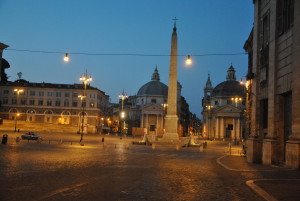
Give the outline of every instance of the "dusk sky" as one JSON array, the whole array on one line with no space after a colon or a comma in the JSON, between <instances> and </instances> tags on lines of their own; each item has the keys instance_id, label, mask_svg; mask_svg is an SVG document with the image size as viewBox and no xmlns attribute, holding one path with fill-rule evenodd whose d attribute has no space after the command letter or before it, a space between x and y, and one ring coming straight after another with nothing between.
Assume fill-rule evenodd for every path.
<instances>
[{"instance_id":1,"label":"dusk sky","mask_svg":"<svg viewBox=\"0 0 300 201\"><path fill-rule=\"evenodd\" d=\"M227 70L231 64L235 67L237 80L240 80L247 72L247 55L215 56L200 56L208 54L221 54L244 53L243 46L249 35L253 25L253 5L252 0L85 0L0 0L0 42L11 46L4 51L3 56L10 64L10 68L6 71L11 82L18 79L17 73L22 71L22 78L31 82L44 82L69 84L80 83L79 78L86 70L93 78L91 85L103 91L110 96L111 102L118 102L118 95L124 90L127 95L135 95L141 86L151 80L151 76L156 66L160 74L161 82L168 84L169 58L171 42L171 36L174 23L173 18L177 17L178 55L201 55L192 57L193 65L187 68L184 64L185 56L178 56L178 80L182 86L182 93L190 106L190 110L201 118L203 91L209 72L214 86L226 80ZM65 51L69 53L70 59L68 63L62 62ZM45 53L36 52L18 51L15 50L26 50L41 51ZM137 54L138 56L125 54Z\"/></svg>"}]
</instances>

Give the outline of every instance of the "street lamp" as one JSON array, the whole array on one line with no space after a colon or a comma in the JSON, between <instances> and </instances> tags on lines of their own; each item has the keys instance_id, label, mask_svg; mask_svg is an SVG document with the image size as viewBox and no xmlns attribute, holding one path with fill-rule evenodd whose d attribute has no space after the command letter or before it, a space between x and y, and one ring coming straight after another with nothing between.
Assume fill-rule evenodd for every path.
<instances>
[{"instance_id":1,"label":"street lamp","mask_svg":"<svg viewBox=\"0 0 300 201\"><path fill-rule=\"evenodd\" d=\"M210 139L210 138L211 132L210 134L211 130L211 109L214 107L211 105L206 105L206 108L208 111L207 126L208 135L208 139Z\"/></svg>"},{"instance_id":2,"label":"street lamp","mask_svg":"<svg viewBox=\"0 0 300 201\"><path fill-rule=\"evenodd\" d=\"M18 131L17 130L17 120L20 115L20 113L16 113L15 120L15 131L14 132Z\"/></svg>"},{"instance_id":3,"label":"street lamp","mask_svg":"<svg viewBox=\"0 0 300 201\"><path fill-rule=\"evenodd\" d=\"M92 81L92 77L91 76L87 74L87 70L86 73L85 73L80 77L80 81L84 82L83 83L84 91L83 90L83 95L80 95L77 97L81 99L82 111L81 129L81 135L80 142L84 141L83 140L84 124L84 112L85 104L83 104L83 101L86 97L86 92L87 84Z\"/></svg>"},{"instance_id":4,"label":"street lamp","mask_svg":"<svg viewBox=\"0 0 300 201\"><path fill-rule=\"evenodd\" d=\"M84 125L84 106L83 101L86 96L80 95L77 97L80 98L81 101L82 111L80 116L82 117L81 122L81 136L80 141L81 143L83 139Z\"/></svg>"},{"instance_id":5,"label":"street lamp","mask_svg":"<svg viewBox=\"0 0 300 201\"><path fill-rule=\"evenodd\" d=\"M101 117L100 128L100 134L102 134L102 130L104 125L104 119L105 118Z\"/></svg>"},{"instance_id":6,"label":"street lamp","mask_svg":"<svg viewBox=\"0 0 300 201\"><path fill-rule=\"evenodd\" d=\"M25 90L16 88L15 90L14 88L14 92L16 92L17 96L17 103L18 105L18 100L20 93L23 93L24 91Z\"/></svg>"},{"instance_id":7,"label":"street lamp","mask_svg":"<svg viewBox=\"0 0 300 201\"><path fill-rule=\"evenodd\" d=\"M25 91L22 89L17 88L13 90L15 91L13 92L16 92L17 96L16 100L16 104L18 105L18 101L20 93L23 93ZM17 117L20 116L20 113L16 113L15 120L15 133L16 131L17 121Z\"/></svg>"},{"instance_id":8,"label":"street lamp","mask_svg":"<svg viewBox=\"0 0 300 201\"><path fill-rule=\"evenodd\" d=\"M190 55L189 54L186 60L186 65L191 65L192 64L192 60Z\"/></svg>"},{"instance_id":9,"label":"street lamp","mask_svg":"<svg viewBox=\"0 0 300 201\"><path fill-rule=\"evenodd\" d=\"M242 101L242 98L240 97L232 97L231 100L235 102L237 108L237 103L240 101Z\"/></svg>"},{"instance_id":10,"label":"street lamp","mask_svg":"<svg viewBox=\"0 0 300 201\"><path fill-rule=\"evenodd\" d=\"M21 92L22 93L25 91L23 89L19 89L17 88L13 90L17 93L18 96Z\"/></svg>"},{"instance_id":11,"label":"street lamp","mask_svg":"<svg viewBox=\"0 0 300 201\"><path fill-rule=\"evenodd\" d=\"M67 53L65 53L64 60L65 62L69 62L69 54Z\"/></svg>"},{"instance_id":12,"label":"street lamp","mask_svg":"<svg viewBox=\"0 0 300 201\"><path fill-rule=\"evenodd\" d=\"M121 98L122 105L121 110L122 108L121 113L121 115L120 115L123 122L123 127L121 124L121 133L123 133L125 128L125 119L124 104L124 100L128 97L124 92L123 90L122 94L119 95L120 100Z\"/></svg>"}]
</instances>

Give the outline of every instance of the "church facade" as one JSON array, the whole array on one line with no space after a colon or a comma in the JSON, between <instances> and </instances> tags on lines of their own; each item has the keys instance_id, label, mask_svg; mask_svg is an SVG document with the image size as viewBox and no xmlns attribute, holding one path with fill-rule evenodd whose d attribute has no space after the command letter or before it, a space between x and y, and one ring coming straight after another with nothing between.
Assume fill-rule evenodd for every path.
<instances>
[{"instance_id":1,"label":"church facade","mask_svg":"<svg viewBox=\"0 0 300 201\"><path fill-rule=\"evenodd\" d=\"M141 135L146 134L153 135L161 137L164 133L165 117L168 107L167 103L168 91L168 86L161 82L157 67L156 67L151 77L151 81L147 82L146 84L142 85L135 96L130 96L126 99L124 104L126 116L126 121L131 129L132 135ZM190 114L188 105L184 98L181 95L181 90L182 86L177 82L177 110L179 119L178 127L179 135L182 136L187 134L188 124L187 120Z\"/></svg>"},{"instance_id":2,"label":"church facade","mask_svg":"<svg viewBox=\"0 0 300 201\"><path fill-rule=\"evenodd\" d=\"M202 101L202 105L203 109L202 113L203 117L203 137L210 139L227 139L236 142L246 138L245 133L244 114L245 106L246 90L243 84L237 81L236 80L235 71L233 67L234 66L230 66L227 72L226 81L219 84L215 87L213 87L209 75L204 90L204 97Z\"/></svg>"}]
</instances>

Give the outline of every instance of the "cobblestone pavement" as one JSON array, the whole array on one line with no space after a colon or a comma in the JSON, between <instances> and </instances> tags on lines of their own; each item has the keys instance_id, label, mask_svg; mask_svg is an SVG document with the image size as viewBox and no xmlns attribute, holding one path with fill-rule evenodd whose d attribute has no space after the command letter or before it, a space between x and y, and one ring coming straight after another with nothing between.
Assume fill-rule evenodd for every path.
<instances>
[{"instance_id":1,"label":"cobblestone pavement","mask_svg":"<svg viewBox=\"0 0 300 201\"><path fill-rule=\"evenodd\" d=\"M17 143L15 141L16 134L10 134L8 144L4 145L0 144L0 200L7 201L55 200L74 201L81 200L86 201L103 200L138 201L155 200L159 201L204 200L265 200L259 195L246 185L246 181L252 179L261 179L276 176L276 167L269 172L243 172L229 170L219 165L216 159L224 155L226 144L223 142L209 141L206 149L201 153L198 148L182 148L178 151L172 147L158 147L154 150L149 146L131 145L132 138L123 138L94 135L84 136L85 146L78 145L79 135L73 134L66 135L58 134L45 134L41 136L45 139L41 143L24 141ZM219 160L225 165L236 165L239 169L243 163L240 156L236 159L228 157ZM285 171L287 175L294 175L289 171ZM106 137L103 145L102 137Z\"/></svg>"}]
</instances>

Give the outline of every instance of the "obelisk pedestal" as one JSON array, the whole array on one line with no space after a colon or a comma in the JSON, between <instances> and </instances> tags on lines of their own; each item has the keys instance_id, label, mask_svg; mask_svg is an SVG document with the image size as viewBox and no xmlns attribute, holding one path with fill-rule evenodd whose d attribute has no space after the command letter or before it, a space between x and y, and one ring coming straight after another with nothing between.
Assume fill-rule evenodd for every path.
<instances>
[{"instance_id":1,"label":"obelisk pedestal","mask_svg":"<svg viewBox=\"0 0 300 201\"><path fill-rule=\"evenodd\" d=\"M178 141L179 139L179 137L177 131L178 119L177 115L166 115L165 120L165 122L169 122L165 124L165 131L166 131L163 136L163 141L170 141L170 142L174 141Z\"/></svg>"}]
</instances>

